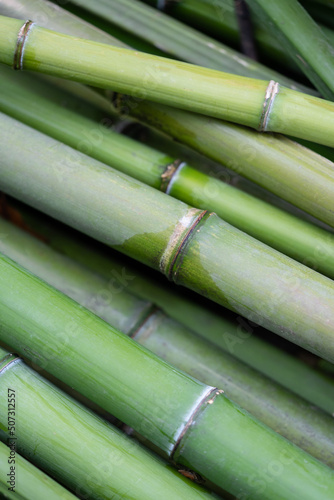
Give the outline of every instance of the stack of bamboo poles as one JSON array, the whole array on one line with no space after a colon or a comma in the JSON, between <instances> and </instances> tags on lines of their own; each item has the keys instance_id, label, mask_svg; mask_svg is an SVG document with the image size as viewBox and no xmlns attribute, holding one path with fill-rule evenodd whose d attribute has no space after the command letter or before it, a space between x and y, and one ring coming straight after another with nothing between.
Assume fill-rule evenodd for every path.
<instances>
[{"instance_id":1,"label":"stack of bamboo poles","mask_svg":"<svg viewBox=\"0 0 334 500\"><path fill-rule=\"evenodd\" d=\"M4 498L179 499L231 498L267 500L283 499L330 500L334 495L334 283L334 175L333 32L315 21L297 0L277 4L274 0L247 0L255 29L254 36L270 68L221 43L235 43L238 33L233 2L174 0L142 2L137 0L75 0L64 9L47 0L0 0L0 191L0 269L0 474L0 491ZM229 13L228 21L219 9Z\"/></svg>"}]
</instances>

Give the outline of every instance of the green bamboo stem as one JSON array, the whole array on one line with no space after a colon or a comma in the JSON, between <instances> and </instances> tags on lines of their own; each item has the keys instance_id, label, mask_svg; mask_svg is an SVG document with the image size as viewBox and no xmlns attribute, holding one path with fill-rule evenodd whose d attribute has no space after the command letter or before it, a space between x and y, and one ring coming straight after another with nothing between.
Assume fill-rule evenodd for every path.
<instances>
[{"instance_id":1,"label":"green bamboo stem","mask_svg":"<svg viewBox=\"0 0 334 500\"><path fill-rule=\"evenodd\" d=\"M148 124L156 127L181 142L214 160L219 162L300 208L334 228L333 205L333 163L325 158L302 146L282 136L259 134L251 130L168 107L146 102L139 103L128 98L123 100L123 106L133 116Z\"/></svg>"},{"instance_id":2,"label":"green bamboo stem","mask_svg":"<svg viewBox=\"0 0 334 500\"><path fill-rule=\"evenodd\" d=\"M236 496L251 495L258 499L287 498L313 498L321 483L320 497L329 500L334 492L334 474L329 468L266 427L228 399L216 389L201 383L165 363L140 345L122 334L78 304L29 273L3 255L1 259L1 272L5 283L1 295L2 340L35 361L37 365L47 365L48 371L83 392L102 406L112 408L113 414L147 438L180 465L189 467ZM259 470L266 471L270 479L263 490L253 485L251 479ZM274 478L267 465L277 459L285 474ZM35 440L31 425L32 416L26 408L24 414L29 438ZM75 436L82 440L85 430L76 426ZM36 403L30 396L28 404L36 414ZM61 427L49 418L48 429ZM123 482L125 477L132 477L122 464ZM70 408L69 414L77 421L77 412ZM24 385L32 384L24 371ZM2 373L2 377L14 372L8 368ZM164 498L180 498L166 492ZM36 384L37 394L43 394L41 388ZM254 443L257 443L257 453L254 457ZM137 471L138 475L146 477L142 471ZM244 450L240 457L239 446ZM160 498L156 493L150 498ZM63 439L66 434L61 426ZM16 300L20 289L20 301ZM33 307L38 302L39 310ZM70 428L73 434L74 421ZM62 412L61 419L66 419Z\"/></svg>"},{"instance_id":3,"label":"green bamboo stem","mask_svg":"<svg viewBox=\"0 0 334 500\"><path fill-rule=\"evenodd\" d=\"M281 132L328 145L334 146L334 104L323 100L263 81L238 76L129 50L89 41L50 31L33 25L27 36L20 38L18 51L17 46L18 35L23 23L17 20L1 16L0 61L11 66L20 53L25 61L17 60L18 68L22 63L24 68L104 88L112 88L116 91L128 93L141 100L144 98L235 122L261 130Z\"/></svg>"},{"instance_id":4,"label":"green bamboo stem","mask_svg":"<svg viewBox=\"0 0 334 500\"><path fill-rule=\"evenodd\" d=\"M129 32L133 33L167 53L181 60L204 67L263 80L274 79L283 85L292 89L314 94L312 90L260 64L232 49L172 18L136 0L98 0L94 2L87 0L75 0L75 4L80 6Z\"/></svg>"},{"instance_id":5,"label":"green bamboo stem","mask_svg":"<svg viewBox=\"0 0 334 500\"><path fill-rule=\"evenodd\" d=\"M16 500L20 498L27 500L73 500L78 497L73 495L63 487L29 462L17 453L15 453L15 458L10 457L10 448L0 441L0 480L5 486L3 493L5 498ZM10 491L10 484L6 483L10 480L6 475L11 472L15 471L14 490ZM15 469L10 469L11 465ZM5 397L4 402L8 399Z\"/></svg>"},{"instance_id":6,"label":"green bamboo stem","mask_svg":"<svg viewBox=\"0 0 334 500\"><path fill-rule=\"evenodd\" d=\"M5 192L43 211L81 231L158 270L172 280L204 295L259 324L330 361L334 360L334 340L331 326L334 319L332 301L334 290L332 281L300 264L234 228L214 214L192 208L100 163L5 115L1 115L1 177L0 188ZM20 144L20 149L7 147L11 144Z\"/></svg>"},{"instance_id":7,"label":"green bamboo stem","mask_svg":"<svg viewBox=\"0 0 334 500\"><path fill-rule=\"evenodd\" d=\"M1 349L0 421L3 427L8 425L7 406L7 389L14 389L18 410L16 414L15 431L17 439L17 450L39 467L45 470L72 490L75 494L90 498L108 499L113 495L117 495L121 498L131 498L140 500L161 498L204 499L214 498L212 495L188 481L169 466L134 443L117 430L75 401L22 362L19 358L14 361L15 357ZM5 437L10 437L5 430Z\"/></svg>"},{"instance_id":8,"label":"green bamboo stem","mask_svg":"<svg viewBox=\"0 0 334 500\"><path fill-rule=\"evenodd\" d=\"M177 159L168 157L161 153L127 137L119 135L93 121L60 107L47 97L43 99L39 93L41 85L35 86L34 80L24 78L20 81L10 69L1 72L0 91L0 110L72 147L85 152L94 158L111 166L145 183L198 208L209 209L234 226L291 257L314 268L329 277L334 279L334 236L321 229L287 213L231 186L196 170ZM44 93L50 92L50 87L46 86Z\"/></svg>"},{"instance_id":9,"label":"green bamboo stem","mask_svg":"<svg viewBox=\"0 0 334 500\"><path fill-rule=\"evenodd\" d=\"M297 0L281 0L279 3L274 0L247 0L247 2L254 11L256 15L266 23L275 34L299 67L307 76L326 99L334 100L334 65L333 60L334 52L334 48L330 43L326 35Z\"/></svg>"},{"instance_id":10,"label":"green bamboo stem","mask_svg":"<svg viewBox=\"0 0 334 500\"><path fill-rule=\"evenodd\" d=\"M223 311L219 312L204 307L202 302L197 296L187 297L185 291L170 283L162 282L163 278L159 273L154 276L148 274L147 269L142 269L120 255L75 231L69 229L42 214L19 203L13 204L13 199L9 206L15 217L23 225L41 235L51 247L75 260L111 282L112 291L123 287L143 299L153 302L163 309L168 315L233 356L289 389L330 414L334 414L334 381L292 356L252 334L255 329L246 324L245 320Z\"/></svg>"},{"instance_id":11,"label":"green bamboo stem","mask_svg":"<svg viewBox=\"0 0 334 500\"><path fill-rule=\"evenodd\" d=\"M162 151L170 157L181 158L201 172L218 179L237 188L242 191L256 197L297 217L320 227L332 233L334 229L321 221L257 184L242 176L230 169L218 163L199 153L185 145L175 141L169 136L157 129L142 124L134 119L120 117L113 126L113 130L126 135L146 144L151 147ZM315 152L329 159L334 162L334 150L330 148L305 141L303 145L309 148L316 147Z\"/></svg>"},{"instance_id":12,"label":"green bamboo stem","mask_svg":"<svg viewBox=\"0 0 334 500\"><path fill-rule=\"evenodd\" d=\"M29 271L72 298L105 320L104 310L108 310L108 323L130 336L171 364L209 385L223 387L225 395L271 428L334 469L334 422L332 418L255 371L212 345L160 311L150 302L144 301L124 290L110 291L110 283L84 268L71 259L62 256L41 242L5 221L0 219L0 232L6 236L0 243L0 251Z\"/></svg>"}]
</instances>

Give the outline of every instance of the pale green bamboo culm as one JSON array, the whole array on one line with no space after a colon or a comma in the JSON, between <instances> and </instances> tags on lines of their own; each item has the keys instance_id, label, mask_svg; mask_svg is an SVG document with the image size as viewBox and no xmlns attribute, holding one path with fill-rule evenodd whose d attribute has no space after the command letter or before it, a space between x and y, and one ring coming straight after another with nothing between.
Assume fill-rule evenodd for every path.
<instances>
[{"instance_id":1,"label":"pale green bamboo culm","mask_svg":"<svg viewBox=\"0 0 334 500\"><path fill-rule=\"evenodd\" d=\"M314 500L315 496L322 500L331 500L334 493L334 474L332 470L268 428L223 395L222 391L202 383L171 366L133 340L118 331L68 297L67 297L1 254L0 310L1 316L0 340L48 371L101 406L141 434L157 446L180 466L190 468L237 497L250 495L257 500L301 500ZM60 429L60 434L69 446L68 431L84 445L83 437L88 435L80 423L84 419L79 417L76 427L78 411L67 406L67 413L61 412L61 419L72 423L65 433L64 425L35 411L39 404L30 397L22 403L23 396L21 392L21 407L26 425L21 424L19 440L23 444L23 435L33 447L41 417L44 423L41 429L44 435L53 435L44 428ZM1 390L6 392L6 379L19 371L26 388L34 384L36 392L44 399L43 389L34 378L33 382L21 368L22 364L18 362L0 373L2 378ZM65 467L60 455L55 456L49 438L44 445L38 440L39 458L44 450L48 457L54 458L54 467ZM124 488L129 488L130 478L145 477L147 471L138 466L135 475L127 473L125 465L121 463L121 473ZM94 421L92 426L98 435L89 435L95 440L94 452L99 441L111 438ZM259 476L259 471L268 473L271 480L261 489L251 479ZM278 477L273 475L267 465L278 460L285 473ZM151 498L184 498L167 490L160 497L152 487L150 491ZM132 451L128 449L129 467L137 467ZM76 480L72 465L64 468L69 471L70 480ZM6 416L6 404L0 411L0 423ZM161 484L159 472L155 471L153 480ZM150 487L146 479L140 483L145 490ZM81 474L90 476L85 465ZM83 457L83 450L79 447L80 461ZM136 489L138 479L130 483ZM97 468L102 462L93 460ZM255 455L253 443L258 443ZM97 446L99 456L104 455ZM109 479L113 482L115 472ZM142 489L138 498L143 498ZM178 487L171 483L170 488ZM58 437L58 432L51 443Z\"/></svg>"},{"instance_id":2,"label":"pale green bamboo culm","mask_svg":"<svg viewBox=\"0 0 334 500\"><path fill-rule=\"evenodd\" d=\"M0 234L4 235L0 242L0 251L29 271L72 298L124 333L130 336L171 364L211 386L223 387L225 395L274 430L321 461L334 468L334 420L328 415L245 365L200 337L162 312L153 302L140 299L127 291L131 280L123 283L124 287L113 287L108 280L93 273L73 260L58 253L34 237L6 222L0 218Z\"/></svg>"},{"instance_id":3,"label":"pale green bamboo culm","mask_svg":"<svg viewBox=\"0 0 334 500\"><path fill-rule=\"evenodd\" d=\"M327 101L282 87L273 81L269 82L242 77L128 50L72 37L41 28L30 22L23 23L18 20L0 16L0 61L17 69L32 70L80 82L129 94L140 99L147 99L249 126L261 131L276 131L331 146L334 146L334 104Z\"/></svg>"},{"instance_id":4,"label":"pale green bamboo culm","mask_svg":"<svg viewBox=\"0 0 334 500\"><path fill-rule=\"evenodd\" d=\"M224 164L228 163L231 168L238 171L273 192L330 225L334 226L333 203L334 192L332 187L333 165L323 158L286 139L266 134L258 134L246 128L214 120L163 106L141 103L137 99L126 108L127 112L137 114L143 120L165 129L167 133L176 139L188 142L192 148L198 148L206 155ZM43 18L43 25L48 28L55 29L77 36L83 36L101 42L100 31L96 32L79 19L72 16L67 12L47 2L40 3L40 0L31 0L22 4L22 0L8 4L8 0L0 0L0 12L18 16L20 13L38 19L46 8L47 19ZM112 109L109 99L80 84L68 80L52 79L57 85L66 86L69 91L88 100L105 112L110 113ZM317 268L317 255L308 260L308 265ZM104 34L104 41L113 44L114 40Z\"/></svg>"},{"instance_id":5,"label":"pale green bamboo culm","mask_svg":"<svg viewBox=\"0 0 334 500\"><path fill-rule=\"evenodd\" d=\"M16 221L44 240L53 248L76 261L108 281L108 289L111 293L124 287L138 297L156 304L173 318L228 353L272 379L325 411L331 416L334 412L334 380L319 372L299 359L259 337L256 334L257 328L248 324L244 318L235 316L223 309L214 310L204 306L201 297L193 294L189 298L189 292L185 289L165 281L163 276L158 273L153 273L136 262L76 231L11 198L2 208L4 213L11 220Z\"/></svg>"},{"instance_id":6,"label":"pale green bamboo culm","mask_svg":"<svg viewBox=\"0 0 334 500\"><path fill-rule=\"evenodd\" d=\"M67 395L25 364L19 357L0 348L0 432L2 439L9 440L11 436L8 430L8 409L7 402L8 394L15 397L17 410L15 416L15 442L17 451L72 490L80 498L87 498L107 500L116 495L120 498L138 500L179 498L183 500L212 500L216 497L188 480L163 461L128 438L117 429L110 425ZM23 499L36 500L48 500L54 498L46 493L47 483L44 488L44 497L36 490L33 496L26 496L31 490L31 483L23 492ZM17 465L17 491L22 490L22 482L26 479L25 470L20 470L20 458ZM71 499L72 495L64 496L58 491L57 499ZM45 482L45 475L40 473Z\"/></svg>"},{"instance_id":7,"label":"pale green bamboo culm","mask_svg":"<svg viewBox=\"0 0 334 500\"><path fill-rule=\"evenodd\" d=\"M161 272L172 280L202 294L257 323L330 361L334 361L334 286L331 280L289 258L231 226L212 213L191 207L111 168L1 113L0 118L1 142L0 188L5 192L31 205Z\"/></svg>"},{"instance_id":8,"label":"pale green bamboo culm","mask_svg":"<svg viewBox=\"0 0 334 500\"><path fill-rule=\"evenodd\" d=\"M91 156L145 183L198 208L209 209L234 226L306 265L312 264L316 256L317 270L334 279L334 236L315 226L218 180L197 171L180 160L170 157L129 138L121 136L101 125L59 105L59 92L52 99L52 87L45 82L40 81L30 75L15 73L4 65L0 69L0 110L75 148L86 152ZM68 101L68 96L64 96L64 100Z\"/></svg>"}]
</instances>

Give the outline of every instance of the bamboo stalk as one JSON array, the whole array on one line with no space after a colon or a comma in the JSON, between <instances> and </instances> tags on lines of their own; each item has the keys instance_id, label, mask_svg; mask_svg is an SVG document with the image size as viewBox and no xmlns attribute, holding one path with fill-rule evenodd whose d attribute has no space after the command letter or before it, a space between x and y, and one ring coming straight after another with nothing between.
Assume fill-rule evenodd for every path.
<instances>
[{"instance_id":1,"label":"bamboo stalk","mask_svg":"<svg viewBox=\"0 0 334 500\"><path fill-rule=\"evenodd\" d=\"M18 500L21 498L27 500L58 500L73 500L78 497L73 495L63 487L17 453L15 453L15 458L10 458L10 448L0 441L0 482L4 484L3 498L15 499ZM13 491L8 490L11 486L8 483L10 480L7 475L10 471L15 472L14 477L15 477ZM11 465L14 469L10 469Z\"/></svg>"},{"instance_id":2,"label":"bamboo stalk","mask_svg":"<svg viewBox=\"0 0 334 500\"><path fill-rule=\"evenodd\" d=\"M198 208L209 209L234 226L295 259L312 267L329 277L334 278L334 236L321 229L264 202L225 183L197 171L180 160L168 157L127 137L121 136L93 121L85 118L65 109L49 98L51 92L49 86L36 85L34 79L24 78L20 81L13 72L4 67L1 72L0 91L0 110L76 149L87 152L91 156L145 183ZM49 97L43 99L40 94L41 87L44 95Z\"/></svg>"},{"instance_id":3,"label":"bamboo stalk","mask_svg":"<svg viewBox=\"0 0 334 500\"><path fill-rule=\"evenodd\" d=\"M100 163L5 115L1 115L2 158L0 187L4 191L72 226L160 271L170 279L204 295L257 323L330 361L334 360L334 340L332 332L334 290L332 281L263 244L226 223L214 214L192 208ZM11 144L20 144L20 149L7 147Z\"/></svg>"},{"instance_id":4,"label":"bamboo stalk","mask_svg":"<svg viewBox=\"0 0 334 500\"><path fill-rule=\"evenodd\" d=\"M17 408L15 425L16 449L34 463L65 484L77 495L86 498L110 499L111 495L117 495L121 498L131 498L140 500L161 498L204 499L214 498L211 494L187 480L166 464L137 445L120 432L75 401L22 362L18 357L0 349L0 375L1 379L0 392L0 421L3 426L8 426L7 405L7 391L15 392ZM10 437L6 431L6 438Z\"/></svg>"},{"instance_id":5,"label":"bamboo stalk","mask_svg":"<svg viewBox=\"0 0 334 500\"><path fill-rule=\"evenodd\" d=\"M282 0L279 2L272 0L247 0L247 2L258 16L266 23L275 34L299 67L307 76L326 99L334 100L334 65L333 61L334 49L321 29L297 0Z\"/></svg>"},{"instance_id":6,"label":"bamboo stalk","mask_svg":"<svg viewBox=\"0 0 334 500\"><path fill-rule=\"evenodd\" d=\"M75 231L71 230L32 209L17 202L13 205L12 199L10 205L6 205L3 209L6 216L45 239L51 247L75 260L112 283L113 289L117 291L124 287L132 293L159 306L173 318L220 348L276 381L332 415L334 411L334 381L313 369L295 357L254 335L255 325L251 328L242 317L235 317L230 313L204 308L202 299L194 295L189 298L181 288L169 283L162 282L163 278L159 273L153 276L148 273L146 268L141 270L139 263L135 266L129 260L92 240Z\"/></svg>"},{"instance_id":7,"label":"bamboo stalk","mask_svg":"<svg viewBox=\"0 0 334 500\"><path fill-rule=\"evenodd\" d=\"M295 166L298 170L298 181L290 178L291 167L291 159L284 158L276 164L271 154L272 148L272 141L267 142L267 150L259 152L257 143L250 145L256 152L256 157L252 158L253 154L249 155L249 147L250 137L244 129L239 127L237 147L235 149L233 140L231 149L229 141L225 142L227 123L221 131L222 135L219 139L219 147L215 144L214 139L218 133L215 126L215 131L211 130L199 147L204 147L205 154L211 155L219 161L228 162L233 169L241 170L239 162L247 165L251 161L251 168L247 168L243 174L255 180L285 199L287 197L292 203L296 203L307 211L314 210L319 214L319 208L315 205L319 199L318 190L324 193L329 182L319 182L312 172L312 179L309 178L310 173L308 169L305 181L309 186L305 190L303 183L299 189L299 180L301 175L299 165ZM56 79L55 84L67 85L66 90L81 96L108 113L111 113L111 103L101 96L82 85L69 81ZM188 120L186 126L187 134L181 134L181 139L191 141L193 133L188 131L192 129L192 121ZM264 164L265 174L260 177L256 175L258 168L258 157L259 153ZM36 15L36 11L30 7L34 4L29 4L29 10L23 12ZM80 35L80 31L74 30L74 24L71 24L71 34ZM134 112L139 103L137 101L128 111ZM153 123L159 126L159 117L155 115ZM277 175L284 168L284 175L281 175L277 184ZM226 155L222 155L222 144L227 148ZM207 128L207 120L202 122L202 129ZM314 186L311 195L307 196L310 186ZM296 149L295 153L299 158L300 150ZM332 206L329 202L330 215L332 212ZM271 175L268 171L274 167L274 170ZM21 10L23 2L18 2ZM55 25L47 23L47 28ZM177 129L175 138L179 138ZM230 159L236 157L236 163ZM324 166L322 164L319 169L323 170ZM317 161L314 156L312 162ZM195 146L201 141L197 140ZM173 131L168 130L173 136ZM329 194L331 199L334 194ZM277 150L275 157L277 162ZM90 33L91 38L94 33Z\"/></svg>"},{"instance_id":8,"label":"bamboo stalk","mask_svg":"<svg viewBox=\"0 0 334 500\"><path fill-rule=\"evenodd\" d=\"M25 29L18 20L0 16L1 33L0 42L0 61L8 65L32 70L81 82L103 88L112 88L116 91L128 93L140 99L148 99L235 122L261 130L281 132L330 146L334 146L334 104L323 100L282 87L272 81L270 83L220 72L129 50L89 41L50 31L25 22ZM18 36L19 32L28 29L28 36Z\"/></svg>"},{"instance_id":9,"label":"bamboo stalk","mask_svg":"<svg viewBox=\"0 0 334 500\"><path fill-rule=\"evenodd\" d=\"M133 33L167 53L184 61L201 66L234 74L265 80L274 79L286 87L315 95L313 90L290 79L258 63L234 50L174 19L136 0L98 0L93 3L88 0L75 0L75 4L80 6L129 32Z\"/></svg>"},{"instance_id":10,"label":"bamboo stalk","mask_svg":"<svg viewBox=\"0 0 334 500\"><path fill-rule=\"evenodd\" d=\"M125 98L123 102L124 109L134 117L165 132L177 140L191 147L212 159L221 163L316 217L332 227L334 226L332 185L333 179L333 166L332 162L295 142L282 136L259 134L251 130L217 120L210 119L199 115L189 113L169 107Z\"/></svg>"},{"instance_id":11,"label":"bamboo stalk","mask_svg":"<svg viewBox=\"0 0 334 500\"><path fill-rule=\"evenodd\" d=\"M280 491L281 498L301 498L312 499L322 483L321 498L329 500L334 492L334 476L332 470L266 427L228 399L216 389L201 383L172 367L67 297L32 275L3 255L1 259L1 273L6 284L1 293L2 342L11 344L16 351L22 351L39 366L46 364L48 371L107 409L157 446L177 463L196 471L219 486L238 496L251 494L255 498L269 500ZM268 472L269 480L264 489L253 485L251 479L259 470ZM79 420L76 411L70 408L71 433L76 428L75 436L81 440L86 431L73 423ZM35 440L29 409L23 406L28 439ZM284 475L273 477L267 466L277 459L284 471ZM36 402L28 397L28 405L36 413ZM54 429L60 427L50 418L46 425ZM25 387L31 383L25 371L22 375ZM122 483L129 487L123 478L130 475L122 466ZM2 371L2 377L13 373L13 368ZM42 388L35 384L37 394L43 394ZM180 498L166 493L162 498ZM17 294L20 289L20 301L13 301ZM254 442L258 443L256 456L254 456ZM139 469L138 476L146 476ZM104 432L95 425L95 431ZM240 457L239 446L244 450ZM46 450L51 451L49 441ZM38 302L40 309L33 307ZM98 447L99 457L102 450ZM62 426L62 438L65 433Z\"/></svg>"},{"instance_id":12,"label":"bamboo stalk","mask_svg":"<svg viewBox=\"0 0 334 500\"><path fill-rule=\"evenodd\" d=\"M211 386L224 387L224 394L274 430L334 469L334 422L332 418L258 373L217 348L163 313L151 302L144 301L124 290L117 290L117 293L106 293L110 286L107 280L97 276L70 259L62 256L31 236L0 219L0 233L7 235L0 243L0 251L14 260L20 265L107 321L114 327L133 338L169 363Z\"/></svg>"}]
</instances>

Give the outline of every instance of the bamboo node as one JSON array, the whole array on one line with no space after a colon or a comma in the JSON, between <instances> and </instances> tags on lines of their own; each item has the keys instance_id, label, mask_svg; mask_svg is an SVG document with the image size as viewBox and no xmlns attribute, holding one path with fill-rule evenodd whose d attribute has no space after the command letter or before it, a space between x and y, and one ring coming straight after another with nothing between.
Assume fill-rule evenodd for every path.
<instances>
[{"instance_id":1,"label":"bamboo node","mask_svg":"<svg viewBox=\"0 0 334 500\"><path fill-rule=\"evenodd\" d=\"M164 171L161 176L161 181L160 190L165 193L169 195L174 180L176 172L178 172L186 163L178 159L177 159L166 167Z\"/></svg>"},{"instance_id":2,"label":"bamboo node","mask_svg":"<svg viewBox=\"0 0 334 500\"><path fill-rule=\"evenodd\" d=\"M182 440L193 423L196 417L202 409L206 407L206 404L210 401L215 399L222 391L214 387L209 387L209 389L199 401L194 408L189 417L187 421L184 425L180 430L177 438L175 444L170 453L170 458L172 461L176 452L179 447Z\"/></svg>"},{"instance_id":3,"label":"bamboo node","mask_svg":"<svg viewBox=\"0 0 334 500\"><path fill-rule=\"evenodd\" d=\"M31 20L27 20L23 25L19 31L18 34L16 47L14 55L13 66L14 70L23 70L23 58L25 45L28 36L32 28L35 23Z\"/></svg>"},{"instance_id":4,"label":"bamboo node","mask_svg":"<svg viewBox=\"0 0 334 500\"><path fill-rule=\"evenodd\" d=\"M167 244L164 252L160 260L160 271L164 274L171 280L173 277L174 269L176 262L199 223L203 220L204 217L208 215L208 210L201 210L194 208L189 208L187 212L178 222Z\"/></svg>"},{"instance_id":5,"label":"bamboo node","mask_svg":"<svg viewBox=\"0 0 334 500\"><path fill-rule=\"evenodd\" d=\"M0 374L6 369L13 363L21 359L19 356L13 353L9 353L1 360L0 361Z\"/></svg>"},{"instance_id":6,"label":"bamboo node","mask_svg":"<svg viewBox=\"0 0 334 500\"><path fill-rule=\"evenodd\" d=\"M266 91L261 115L260 120L258 127L258 131L265 132L267 129L271 111L276 97L280 89L279 83L271 80L268 85Z\"/></svg>"}]
</instances>

